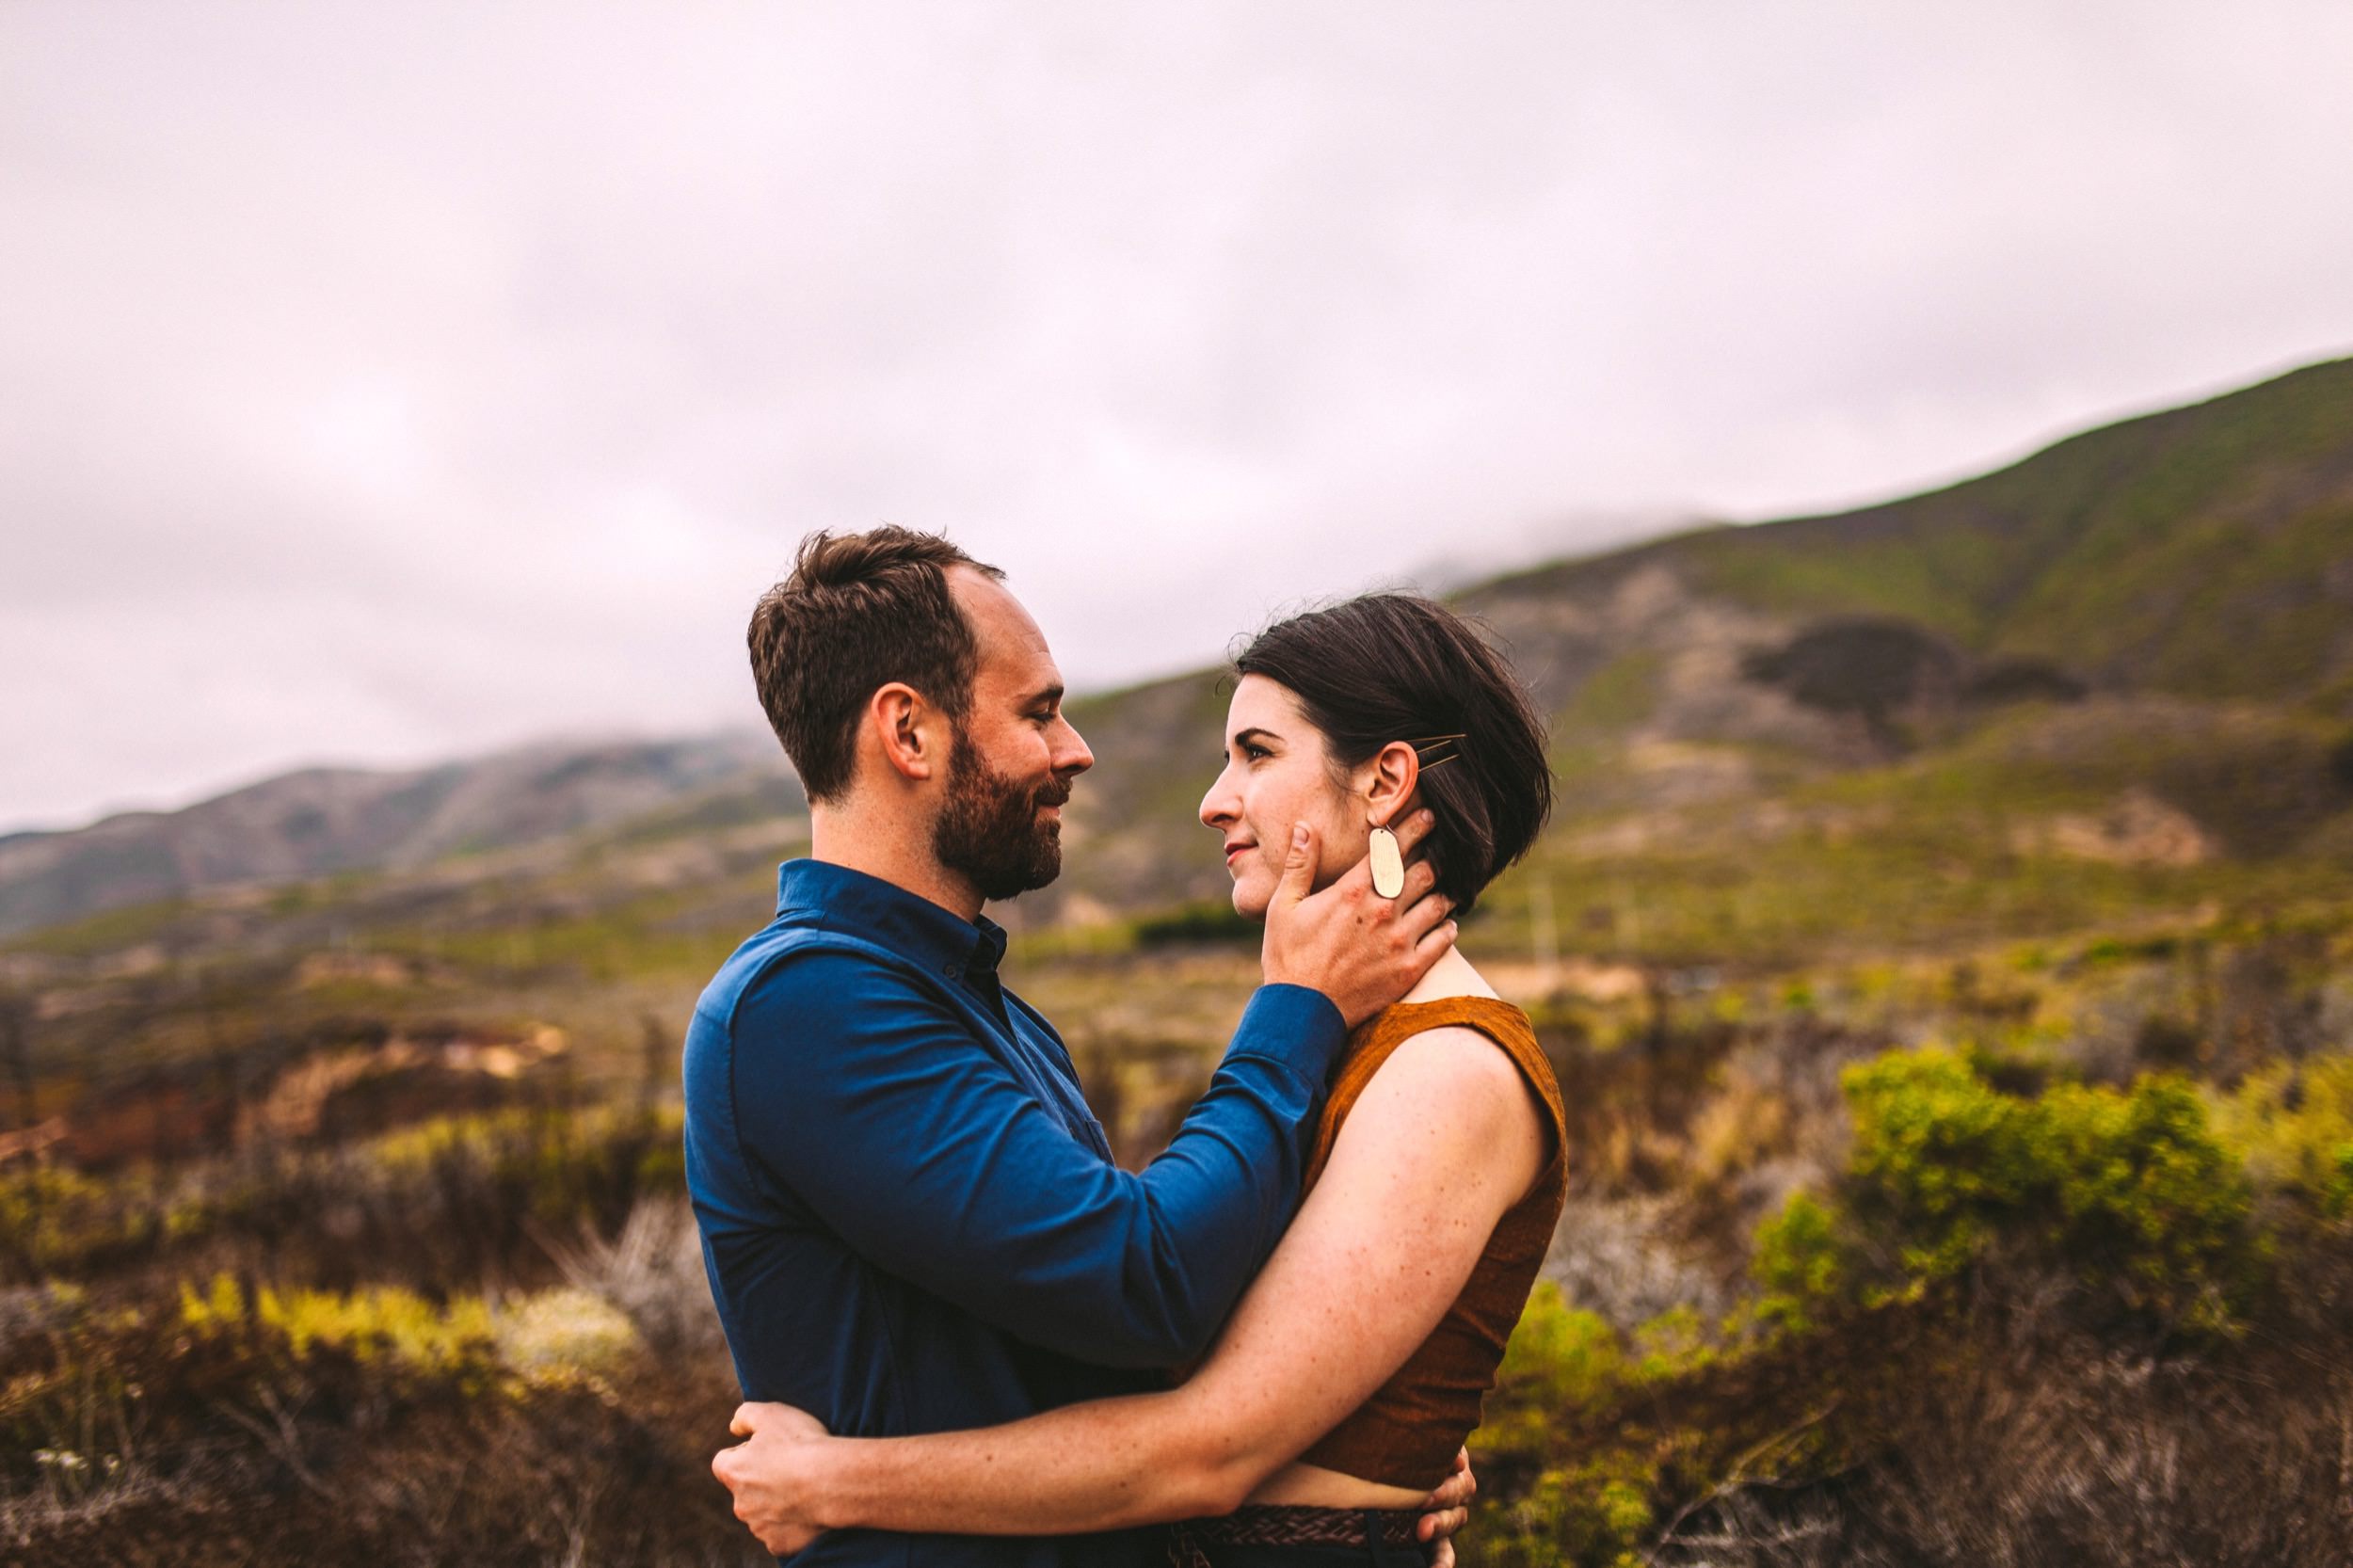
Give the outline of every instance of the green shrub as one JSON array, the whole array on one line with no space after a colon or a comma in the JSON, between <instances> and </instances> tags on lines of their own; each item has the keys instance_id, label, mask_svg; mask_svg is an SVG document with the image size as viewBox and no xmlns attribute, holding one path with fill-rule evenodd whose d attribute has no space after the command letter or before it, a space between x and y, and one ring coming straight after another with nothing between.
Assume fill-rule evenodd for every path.
<instances>
[{"instance_id":1,"label":"green shrub","mask_svg":"<svg viewBox=\"0 0 2353 1568\"><path fill-rule=\"evenodd\" d=\"M2250 1076L2217 1107L2216 1119L2220 1137L2243 1157L2249 1174L2259 1186L2308 1201L2325 1220L2353 1218L2353 1055L2332 1054L2299 1064L2279 1064Z\"/></svg>"},{"instance_id":2,"label":"green shrub","mask_svg":"<svg viewBox=\"0 0 2353 1568\"><path fill-rule=\"evenodd\" d=\"M1892 1054L1848 1069L1841 1080L1856 1127L1847 1182L1850 1208L1870 1238L1892 1243L1897 1265L1906 1275L1937 1277L1957 1272L1977 1256L2000 1223L2025 1209L2034 1184L2031 1135L2025 1127L2030 1103L1997 1093L1958 1057L1944 1051Z\"/></svg>"},{"instance_id":3,"label":"green shrub","mask_svg":"<svg viewBox=\"0 0 2353 1568\"><path fill-rule=\"evenodd\" d=\"M1761 1292L1754 1311L1768 1326L1801 1334L1812 1327L1808 1304L1842 1299L1849 1274L1855 1265L1834 1210L1814 1195L1801 1192L1792 1195L1779 1214L1760 1227L1751 1270Z\"/></svg>"},{"instance_id":4,"label":"green shrub","mask_svg":"<svg viewBox=\"0 0 2353 1568\"><path fill-rule=\"evenodd\" d=\"M184 1284L181 1290L180 1320L184 1328L200 1335L245 1334L257 1324L282 1341L285 1353L296 1362L309 1357L315 1346L346 1352L363 1366L380 1359L400 1369L447 1376L466 1384L485 1381L497 1364L488 1305L479 1297L460 1297L440 1306L415 1292L397 1288L373 1288L347 1293L260 1287L249 1302L236 1281L223 1273L202 1293Z\"/></svg>"},{"instance_id":5,"label":"green shrub","mask_svg":"<svg viewBox=\"0 0 2353 1568\"><path fill-rule=\"evenodd\" d=\"M2057 1214L2043 1239L2091 1280L2112 1283L2131 1307L2185 1326L2219 1329L2233 1324L2256 1283L2265 1247L2252 1224L2252 1188L2242 1164L2213 1134L2204 1101L2190 1081L2169 1074L2141 1077L2126 1093L2062 1084L2044 1094L2030 1129L2037 1139L2039 1189L2048 1192Z\"/></svg>"},{"instance_id":6,"label":"green shrub","mask_svg":"<svg viewBox=\"0 0 2353 1568\"><path fill-rule=\"evenodd\" d=\"M2228 1330L2260 1281L2267 1245L2254 1224L2253 1187L2241 1161L2216 1133L2200 1092L2185 1079L2146 1075L2126 1090L2059 1083L2028 1096L2001 1093L1962 1057L1937 1049L1887 1055L1849 1069L1842 1080L1855 1126L1847 1173L1828 1200L1799 1194L1759 1232L1753 1269L1764 1320L1801 1330L1822 1307L1865 1306L2011 1256L2067 1271L2089 1288L2094 1303L2167 1327Z\"/></svg>"},{"instance_id":7,"label":"green shrub","mask_svg":"<svg viewBox=\"0 0 2353 1568\"><path fill-rule=\"evenodd\" d=\"M1481 1512L1476 1549L1482 1568L1556 1568L1572 1563L1583 1568L1638 1568L1658 1523L1654 1499L1659 1480L1658 1466L1639 1454L1620 1449L1545 1468L1520 1496Z\"/></svg>"},{"instance_id":8,"label":"green shrub","mask_svg":"<svg viewBox=\"0 0 2353 1568\"><path fill-rule=\"evenodd\" d=\"M102 1263L152 1247L172 1218L147 1179L130 1178L107 1182L64 1167L37 1166L0 1175L0 1280L33 1281L94 1261Z\"/></svg>"},{"instance_id":9,"label":"green shrub","mask_svg":"<svg viewBox=\"0 0 2353 1568\"><path fill-rule=\"evenodd\" d=\"M1496 1501L1482 1506L1473 1560L1483 1568L1618 1568L1637 1562L1657 1526L1657 1501L1670 1493L1669 1466L1697 1463L1705 1433L1653 1431L1648 1413L1657 1389L1707 1371L1720 1357L1704 1320L1688 1306L1672 1310L1625 1335L1593 1311L1571 1306L1554 1283L1538 1284L1512 1338L1470 1447Z\"/></svg>"},{"instance_id":10,"label":"green shrub","mask_svg":"<svg viewBox=\"0 0 2353 1568\"><path fill-rule=\"evenodd\" d=\"M1620 1396L1628 1379L1628 1364L1617 1330L1596 1312L1569 1306L1557 1285L1545 1280L1532 1290L1497 1372L1496 1395L1489 1401L1477 1440L1490 1454L1533 1456L1542 1454L1548 1433L1563 1419L1593 1413Z\"/></svg>"}]
</instances>

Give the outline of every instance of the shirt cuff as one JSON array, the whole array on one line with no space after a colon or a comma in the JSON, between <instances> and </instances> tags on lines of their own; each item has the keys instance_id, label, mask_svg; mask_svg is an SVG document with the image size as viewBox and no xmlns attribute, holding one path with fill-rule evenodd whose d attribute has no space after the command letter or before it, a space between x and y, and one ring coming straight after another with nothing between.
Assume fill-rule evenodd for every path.
<instances>
[{"instance_id":1,"label":"shirt cuff","mask_svg":"<svg viewBox=\"0 0 2353 1568\"><path fill-rule=\"evenodd\" d=\"M1229 1047L1228 1057L1250 1055L1264 1057L1292 1067L1314 1084L1321 1086L1345 1048L1350 1032L1337 1005L1321 991L1287 983L1260 985L1250 1000Z\"/></svg>"}]
</instances>

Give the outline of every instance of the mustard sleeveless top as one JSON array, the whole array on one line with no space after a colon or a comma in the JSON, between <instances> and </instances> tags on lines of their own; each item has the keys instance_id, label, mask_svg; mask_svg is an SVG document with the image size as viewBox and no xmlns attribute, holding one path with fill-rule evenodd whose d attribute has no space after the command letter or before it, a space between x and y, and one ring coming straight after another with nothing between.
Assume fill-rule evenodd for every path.
<instances>
[{"instance_id":1,"label":"mustard sleeveless top","mask_svg":"<svg viewBox=\"0 0 2353 1568\"><path fill-rule=\"evenodd\" d=\"M1303 1462L1375 1482L1419 1489L1434 1485L1448 1474L1457 1449L1481 1418L1481 1405L1551 1240L1565 1197L1567 1178L1565 1112L1557 1079L1522 1010L1493 998L1463 997L1393 1005L1369 1018L1352 1034L1323 1111L1305 1184L1310 1190L1324 1169L1346 1116L1384 1063L1407 1038L1434 1028L1464 1025L1490 1037L1510 1055L1550 1115L1556 1148L1551 1161L1526 1194L1502 1215L1461 1293L1424 1342L1366 1402L1299 1457Z\"/></svg>"}]
</instances>

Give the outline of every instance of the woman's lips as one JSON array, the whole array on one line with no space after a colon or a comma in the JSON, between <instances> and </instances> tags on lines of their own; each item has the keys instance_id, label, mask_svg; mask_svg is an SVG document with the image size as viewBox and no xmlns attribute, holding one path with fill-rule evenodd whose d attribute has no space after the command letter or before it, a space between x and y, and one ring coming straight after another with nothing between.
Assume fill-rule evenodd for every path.
<instances>
[{"instance_id":1,"label":"woman's lips","mask_svg":"<svg viewBox=\"0 0 2353 1568\"><path fill-rule=\"evenodd\" d=\"M1225 861L1230 870L1237 857L1255 848L1255 845L1248 843L1239 843L1228 846L1225 851Z\"/></svg>"}]
</instances>

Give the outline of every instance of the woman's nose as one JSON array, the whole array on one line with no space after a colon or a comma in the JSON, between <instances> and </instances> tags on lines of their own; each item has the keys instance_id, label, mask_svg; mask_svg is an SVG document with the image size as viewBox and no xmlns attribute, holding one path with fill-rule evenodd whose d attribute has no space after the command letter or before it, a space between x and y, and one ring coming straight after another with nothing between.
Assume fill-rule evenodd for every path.
<instances>
[{"instance_id":1,"label":"woman's nose","mask_svg":"<svg viewBox=\"0 0 2353 1568\"><path fill-rule=\"evenodd\" d=\"M1205 825L1221 830L1235 819L1237 803L1227 787L1225 776L1222 772L1203 798L1199 809L1199 819Z\"/></svg>"}]
</instances>

